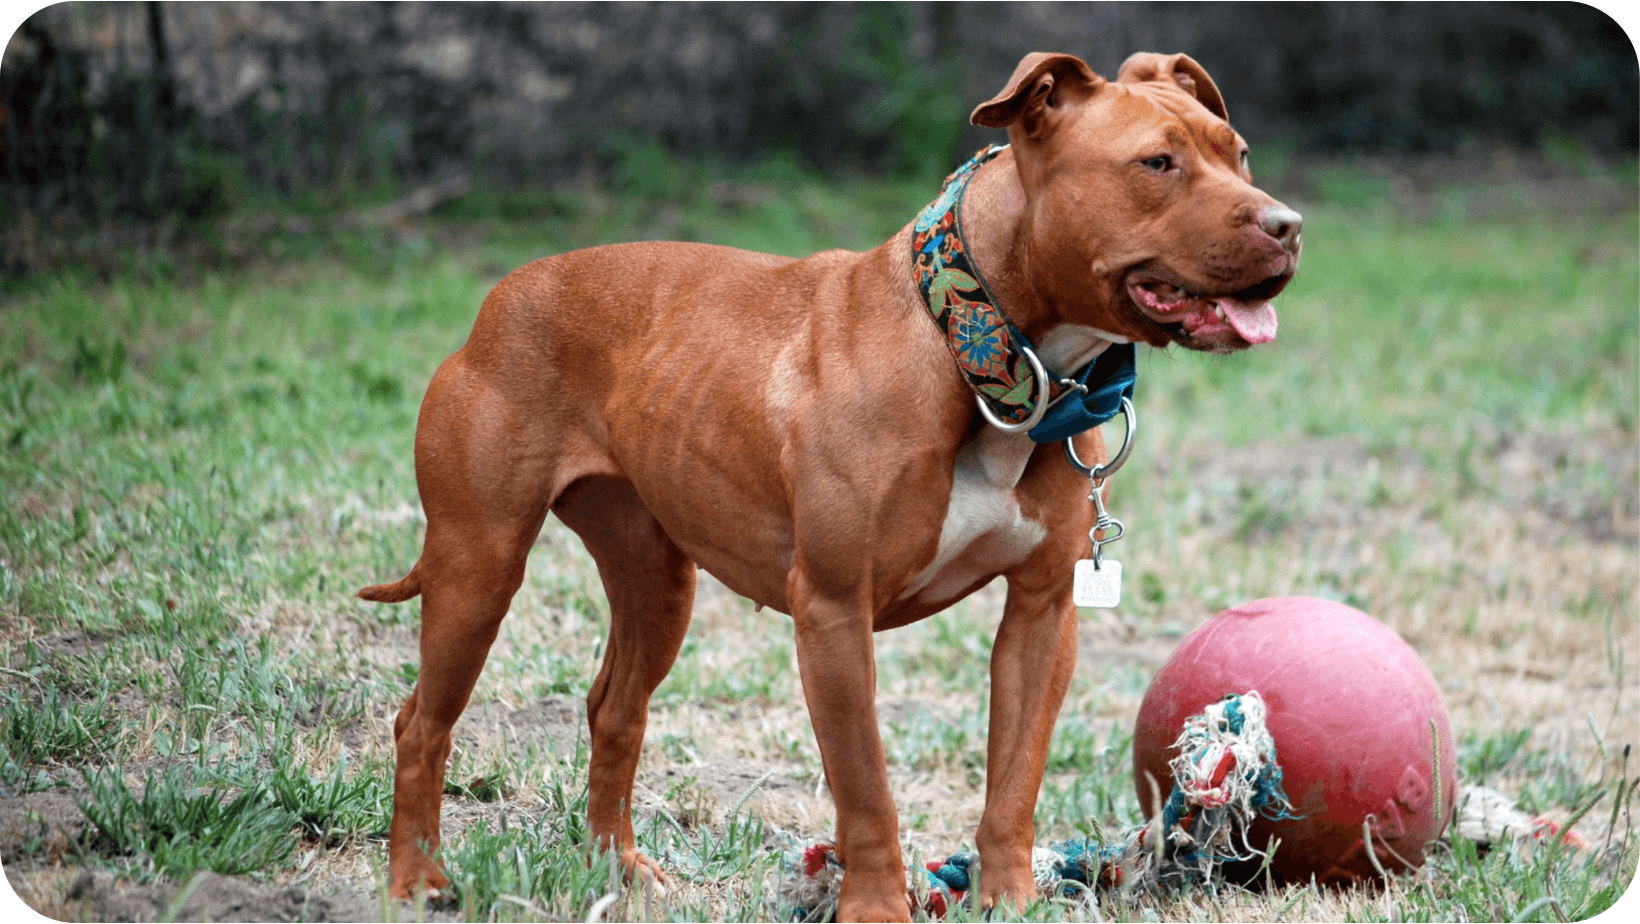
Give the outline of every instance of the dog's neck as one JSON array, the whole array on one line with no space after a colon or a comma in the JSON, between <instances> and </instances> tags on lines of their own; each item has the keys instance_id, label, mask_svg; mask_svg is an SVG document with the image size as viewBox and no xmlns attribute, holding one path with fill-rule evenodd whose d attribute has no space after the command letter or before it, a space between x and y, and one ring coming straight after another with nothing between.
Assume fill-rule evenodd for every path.
<instances>
[{"instance_id":1,"label":"dog's neck","mask_svg":"<svg viewBox=\"0 0 1640 924\"><path fill-rule=\"evenodd\" d=\"M975 265L981 268L999 309L1033 345L1046 367L1061 376L1086 365L1113 342L1128 342L1126 338L1085 325L1068 322L1032 285L1024 230L1027 201L1011 148L980 167L970 181L961 207L964 242Z\"/></svg>"}]
</instances>

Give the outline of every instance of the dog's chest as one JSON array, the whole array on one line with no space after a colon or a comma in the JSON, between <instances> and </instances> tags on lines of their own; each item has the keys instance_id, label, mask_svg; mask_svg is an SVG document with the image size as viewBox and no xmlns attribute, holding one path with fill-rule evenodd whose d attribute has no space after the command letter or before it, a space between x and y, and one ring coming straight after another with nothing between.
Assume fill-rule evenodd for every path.
<instances>
[{"instance_id":1,"label":"dog's chest","mask_svg":"<svg viewBox=\"0 0 1640 924\"><path fill-rule=\"evenodd\" d=\"M898 599L939 606L955 601L968 587L1020 564L1047 537L1046 525L1022 515L1015 491L1036 446L1028 437L987 428L957 454L949 500L934 560L911 580ZM1123 339L1087 326L1063 324L1050 331L1041 342L1040 356L1049 369L1076 369L1095 359L1110 343Z\"/></svg>"},{"instance_id":2,"label":"dog's chest","mask_svg":"<svg viewBox=\"0 0 1640 924\"><path fill-rule=\"evenodd\" d=\"M975 583L998 574L1022 562L1048 534L1044 525L1023 515L1014 492L1036 445L1023 436L1011 436L988 429L958 453L946 512L933 561L910 580L899 598L933 604L951 602Z\"/></svg>"}]
</instances>

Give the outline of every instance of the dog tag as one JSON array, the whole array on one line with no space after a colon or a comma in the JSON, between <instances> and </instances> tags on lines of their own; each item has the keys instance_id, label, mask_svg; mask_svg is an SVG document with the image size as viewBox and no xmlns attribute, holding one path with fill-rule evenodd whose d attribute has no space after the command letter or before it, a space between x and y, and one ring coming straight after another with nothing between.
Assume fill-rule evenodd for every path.
<instances>
[{"instance_id":1,"label":"dog tag","mask_svg":"<svg viewBox=\"0 0 1640 924\"><path fill-rule=\"evenodd\" d=\"M1120 561L1104 558L1097 565L1093 559L1078 560L1075 565L1073 589L1073 603L1079 607L1113 609L1119 605L1121 590L1122 568Z\"/></svg>"}]
</instances>

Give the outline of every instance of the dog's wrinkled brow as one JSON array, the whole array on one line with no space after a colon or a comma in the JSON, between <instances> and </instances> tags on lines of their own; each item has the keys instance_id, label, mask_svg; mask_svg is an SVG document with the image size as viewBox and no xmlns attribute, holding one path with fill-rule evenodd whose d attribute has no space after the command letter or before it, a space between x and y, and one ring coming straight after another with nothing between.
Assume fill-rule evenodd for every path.
<instances>
[{"instance_id":1,"label":"dog's wrinkled brow","mask_svg":"<svg viewBox=\"0 0 1640 924\"><path fill-rule=\"evenodd\" d=\"M1192 142L1189 131L1183 127L1175 124L1170 124L1163 129L1161 133L1166 145L1175 150L1181 150L1190 146Z\"/></svg>"},{"instance_id":2,"label":"dog's wrinkled brow","mask_svg":"<svg viewBox=\"0 0 1640 924\"><path fill-rule=\"evenodd\" d=\"M1203 148L1220 157L1233 161L1237 160L1240 143L1237 133L1225 123L1217 123L1198 128L1197 135Z\"/></svg>"}]
</instances>

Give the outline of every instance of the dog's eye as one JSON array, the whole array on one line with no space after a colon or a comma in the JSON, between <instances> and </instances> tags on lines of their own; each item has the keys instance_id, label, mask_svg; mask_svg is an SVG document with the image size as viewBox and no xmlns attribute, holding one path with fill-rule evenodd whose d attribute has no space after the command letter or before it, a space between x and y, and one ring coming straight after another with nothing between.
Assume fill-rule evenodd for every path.
<instances>
[{"instance_id":1,"label":"dog's eye","mask_svg":"<svg viewBox=\"0 0 1640 924\"><path fill-rule=\"evenodd\" d=\"M1146 167L1151 170L1159 173L1165 172L1173 167L1173 159L1167 155L1158 155L1143 162Z\"/></svg>"}]
</instances>

